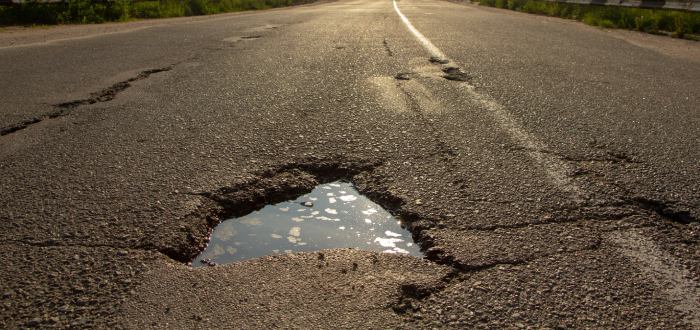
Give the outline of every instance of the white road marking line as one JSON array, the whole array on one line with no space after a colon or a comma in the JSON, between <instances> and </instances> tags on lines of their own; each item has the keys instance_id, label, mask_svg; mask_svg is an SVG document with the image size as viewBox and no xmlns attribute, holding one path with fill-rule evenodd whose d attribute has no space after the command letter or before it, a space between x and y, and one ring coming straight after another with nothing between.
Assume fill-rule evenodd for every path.
<instances>
[{"instance_id":1,"label":"white road marking line","mask_svg":"<svg viewBox=\"0 0 700 330\"><path fill-rule=\"evenodd\" d=\"M393 0L394 8L398 14L402 19L407 26L414 34L424 45L431 54L433 56L441 60L447 60L446 56L424 36L420 33L400 11L395 0Z\"/></svg>"},{"instance_id":2,"label":"white road marking line","mask_svg":"<svg viewBox=\"0 0 700 330\"><path fill-rule=\"evenodd\" d=\"M480 103L491 112L494 117L501 127L510 133L512 138L528 151L529 156L537 161L556 185L564 191L572 194L572 198L577 201L581 200L579 195L580 191L579 187L573 182L567 174L570 170L569 165L555 157L550 153L546 151L546 146L520 127L516 121L508 113L503 106L486 95L475 92L474 86L464 84L467 86L461 86L472 98Z\"/></svg>"},{"instance_id":3,"label":"white road marking line","mask_svg":"<svg viewBox=\"0 0 700 330\"><path fill-rule=\"evenodd\" d=\"M564 191L570 193L572 198L577 201L581 200L579 187L573 182L567 174L570 170L568 165L560 159L547 152L544 144L540 142L534 137L519 126L516 120L506 111L504 107L487 95L476 92L474 86L464 82L459 85L470 97L478 102L485 108L490 111L500 126L510 134L512 138L529 151L529 156L538 162L554 183L557 186ZM394 8L412 33L418 38L432 56L438 59L453 62L413 26L410 22L400 11L395 0L393 0Z\"/></svg>"},{"instance_id":4,"label":"white road marking line","mask_svg":"<svg viewBox=\"0 0 700 330\"><path fill-rule=\"evenodd\" d=\"M675 309L685 313L684 319L696 328L700 328L700 306L698 302L700 291L692 279L692 274L686 269L681 268L679 260L662 249L650 239L638 233L634 230L616 232L611 234L611 239L616 243L623 254L637 260L636 266L653 279L656 284L674 305Z\"/></svg>"}]
</instances>

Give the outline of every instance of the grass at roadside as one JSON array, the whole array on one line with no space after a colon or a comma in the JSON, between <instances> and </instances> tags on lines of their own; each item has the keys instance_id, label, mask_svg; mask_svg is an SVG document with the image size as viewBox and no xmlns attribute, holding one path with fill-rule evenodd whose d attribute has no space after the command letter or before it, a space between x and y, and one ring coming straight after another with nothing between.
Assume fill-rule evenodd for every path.
<instances>
[{"instance_id":1,"label":"grass at roadside","mask_svg":"<svg viewBox=\"0 0 700 330\"><path fill-rule=\"evenodd\" d=\"M92 2L88 0L66 0L59 3L46 4L36 1L29 1L20 5L6 6L0 6L0 24L6 25L55 24L67 24L76 23L80 24L112 22L143 18L162 18L203 15L231 12L274 8L312 2L314 0L169 0L142 2L131 2L127 0L114 0L107 2Z\"/></svg>"},{"instance_id":2,"label":"grass at roadside","mask_svg":"<svg viewBox=\"0 0 700 330\"><path fill-rule=\"evenodd\" d=\"M590 25L606 28L617 28L635 30L651 33L659 34L666 31L675 37L697 40L700 33L700 13L690 13L673 11L644 9L585 5L528 0L473 0L485 6L509 9L524 12L578 20Z\"/></svg>"}]
</instances>

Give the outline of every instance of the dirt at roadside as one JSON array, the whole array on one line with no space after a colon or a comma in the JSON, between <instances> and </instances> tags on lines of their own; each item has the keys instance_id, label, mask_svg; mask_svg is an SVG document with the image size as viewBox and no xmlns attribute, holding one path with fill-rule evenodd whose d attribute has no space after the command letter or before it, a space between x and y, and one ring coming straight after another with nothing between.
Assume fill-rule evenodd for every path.
<instances>
[{"instance_id":1,"label":"dirt at roadside","mask_svg":"<svg viewBox=\"0 0 700 330\"><path fill-rule=\"evenodd\" d=\"M62 25L39 27L6 26L0 28L0 47L17 46L22 45L37 44L66 39L73 39L105 34L116 33L153 27L167 25L185 24L202 21L225 18L246 13L247 12L237 12L214 15L143 20L124 22L116 22L100 24L78 25Z\"/></svg>"},{"instance_id":2,"label":"dirt at roadside","mask_svg":"<svg viewBox=\"0 0 700 330\"><path fill-rule=\"evenodd\" d=\"M74 24L62 25L29 27L19 26L6 26L0 25L0 48L15 46L46 43L59 40L81 38L113 33L118 33L132 30L136 30L166 25L175 25L230 18L232 16L249 14L257 11L247 11L243 12L238 12L199 16L181 17L158 19L148 19L125 22L113 22L101 24ZM318 0L310 3L296 6L312 5L331 2L335 0ZM282 7L280 8L273 8L267 10L284 10L291 7Z\"/></svg>"}]
</instances>

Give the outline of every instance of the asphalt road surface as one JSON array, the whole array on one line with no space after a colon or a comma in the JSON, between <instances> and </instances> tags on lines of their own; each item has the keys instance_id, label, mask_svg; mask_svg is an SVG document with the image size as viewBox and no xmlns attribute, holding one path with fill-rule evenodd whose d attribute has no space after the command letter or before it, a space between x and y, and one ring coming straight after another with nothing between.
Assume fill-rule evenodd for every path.
<instances>
[{"instance_id":1,"label":"asphalt road surface","mask_svg":"<svg viewBox=\"0 0 700 330\"><path fill-rule=\"evenodd\" d=\"M9 29L0 33L0 323L3 328L292 328L618 328L633 329L700 328L700 112L700 45L696 42L625 31L609 31L572 21L442 1L345 0L281 9L203 17L39 29ZM185 265L202 251L212 228L222 220L307 193L318 184L340 179L350 180L359 191L398 215L426 252L426 259L349 249L276 255L222 266L194 269Z\"/></svg>"}]
</instances>

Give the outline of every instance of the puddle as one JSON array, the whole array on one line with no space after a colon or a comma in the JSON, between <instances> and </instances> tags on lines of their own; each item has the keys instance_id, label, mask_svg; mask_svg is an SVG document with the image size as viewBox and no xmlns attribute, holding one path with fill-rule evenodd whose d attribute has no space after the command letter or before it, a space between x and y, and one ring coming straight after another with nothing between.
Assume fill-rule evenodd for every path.
<instances>
[{"instance_id":1,"label":"puddle","mask_svg":"<svg viewBox=\"0 0 700 330\"><path fill-rule=\"evenodd\" d=\"M269 206L243 217L226 220L214 229L208 248L191 263L193 267L208 266L203 260L209 259L211 263L221 264L252 259L272 254L304 252L338 248L351 248L424 257L420 247L412 241L410 232L400 227L400 223L395 217L375 203L358 193L350 183L340 182L318 185L312 192L295 200Z\"/></svg>"}]
</instances>

